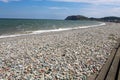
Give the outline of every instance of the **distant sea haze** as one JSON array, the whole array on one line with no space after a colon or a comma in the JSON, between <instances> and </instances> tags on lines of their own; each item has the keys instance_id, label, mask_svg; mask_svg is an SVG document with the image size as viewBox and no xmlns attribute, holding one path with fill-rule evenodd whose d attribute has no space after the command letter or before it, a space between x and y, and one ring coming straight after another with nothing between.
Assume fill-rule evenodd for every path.
<instances>
[{"instance_id":1,"label":"distant sea haze","mask_svg":"<svg viewBox=\"0 0 120 80\"><path fill-rule=\"evenodd\" d=\"M55 20L39 19L0 19L0 36L4 36L8 35L6 36L10 35L9 36L21 34L22 35L28 34L29 32L29 34L40 33L44 32L57 31L72 29L77 28L86 28L86 26L88 27L89 25L89 27L93 25L101 25L101 22L93 21L87 21L83 20L85 21L81 20L83 21L77 20L78 21L64 20Z\"/></svg>"}]
</instances>

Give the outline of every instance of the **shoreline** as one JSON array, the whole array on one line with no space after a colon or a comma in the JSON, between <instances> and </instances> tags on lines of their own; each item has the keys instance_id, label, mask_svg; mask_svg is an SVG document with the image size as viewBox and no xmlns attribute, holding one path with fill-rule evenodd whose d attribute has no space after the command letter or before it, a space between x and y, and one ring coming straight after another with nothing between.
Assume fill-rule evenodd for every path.
<instances>
[{"instance_id":1,"label":"shoreline","mask_svg":"<svg viewBox=\"0 0 120 80\"><path fill-rule=\"evenodd\" d=\"M109 56L112 50L115 46L117 43L117 39L120 38L120 24L118 23L106 23L106 25L99 27L93 27L81 29L76 29L58 32L53 32L41 34L36 34L11 38L4 38L0 39L0 66L1 64L0 71L0 79L8 79L10 76L10 79L39 79L74 79L79 80L86 79L95 74L99 72L99 71L105 63Z\"/></svg>"},{"instance_id":2,"label":"shoreline","mask_svg":"<svg viewBox=\"0 0 120 80\"><path fill-rule=\"evenodd\" d=\"M36 34L46 33L50 32L54 32L63 31L77 29L88 28L93 27L97 27L101 26L106 25L106 23L100 22L99 23L101 24L96 25L84 26L80 27L82 26L78 27L70 28L64 28L56 29L48 30L44 30L30 31L25 31L25 35L24 33L22 34L16 34L6 35L2 35L1 34L0 39L3 38L16 37L20 36L24 36Z\"/></svg>"}]
</instances>

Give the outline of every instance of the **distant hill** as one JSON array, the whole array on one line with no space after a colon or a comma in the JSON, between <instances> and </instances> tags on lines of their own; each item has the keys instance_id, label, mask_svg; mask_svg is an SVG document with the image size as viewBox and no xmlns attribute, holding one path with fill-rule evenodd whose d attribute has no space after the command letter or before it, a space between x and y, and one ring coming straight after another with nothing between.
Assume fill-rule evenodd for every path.
<instances>
[{"instance_id":1,"label":"distant hill","mask_svg":"<svg viewBox=\"0 0 120 80\"><path fill-rule=\"evenodd\" d=\"M81 15L73 15L71 16L66 17L65 21L66 20L85 20L89 18Z\"/></svg>"},{"instance_id":2,"label":"distant hill","mask_svg":"<svg viewBox=\"0 0 120 80\"><path fill-rule=\"evenodd\" d=\"M67 20L94 20L108 22L119 22L120 24L120 17L111 16L100 18L93 18L95 17L90 18L80 15L71 15L73 16L69 16L64 19Z\"/></svg>"},{"instance_id":3,"label":"distant hill","mask_svg":"<svg viewBox=\"0 0 120 80\"><path fill-rule=\"evenodd\" d=\"M117 17L112 16L108 17L100 18L101 21L114 22L120 22L120 17Z\"/></svg>"}]
</instances>

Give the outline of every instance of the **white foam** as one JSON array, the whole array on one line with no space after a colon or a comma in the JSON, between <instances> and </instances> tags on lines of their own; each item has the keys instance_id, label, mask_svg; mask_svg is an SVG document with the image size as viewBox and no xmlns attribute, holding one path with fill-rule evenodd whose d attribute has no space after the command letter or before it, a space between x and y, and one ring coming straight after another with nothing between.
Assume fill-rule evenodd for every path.
<instances>
[{"instance_id":1,"label":"white foam","mask_svg":"<svg viewBox=\"0 0 120 80\"><path fill-rule=\"evenodd\" d=\"M99 25L94 25L88 26L84 26L80 27L82 26L71 28L62 28L50 30L42 30L32 31L32 33L23 34L19 34L9 35L4 35L0 36L0 38L4 38L13 37L23 36L27 35L38 34L48 32L53 32L62 31L76 29L83 28L96 27L106 25L106 24L101 22Z\"/></svg>"},{"instance_id":2,"label":"white foam","mask_svg":"<svg viewBox=\"0 0 120 80\"><path fill-rule=\"evenodd\" d=\"M4 35L0 36L0 38L3 38L14 37L26 35L29 35L27 34L15 34L13 35Z\"/></svg>"},{"instance_id":3,"label":"white foam","mask_svg":"<svg viewBox=\"0 0 120 80\"><path fill-rule=\"evenodd\" d=\"M51 30L42 30L34 31L31 33L29 34L38 34L46 32L53 32L62 31L75 29L84 28L94 27L106 25L106 24L101 22L101 24L97 25L86 26L82 26L81 28L81 26L72 28L62 28Z\"/></svg>"},{"instance_id":4,"label":"white foam","mask_svg":"<svg viewBox=\"0 0 120 80\"><path fill-rule=\"evenodd\" d=\"M38 34L46 32L52 32L63 31L73 29L71 28L59 28L59 29L47 30L42 30L34 31L31 33L29 34Z\"/></svg>"}]
</instances>

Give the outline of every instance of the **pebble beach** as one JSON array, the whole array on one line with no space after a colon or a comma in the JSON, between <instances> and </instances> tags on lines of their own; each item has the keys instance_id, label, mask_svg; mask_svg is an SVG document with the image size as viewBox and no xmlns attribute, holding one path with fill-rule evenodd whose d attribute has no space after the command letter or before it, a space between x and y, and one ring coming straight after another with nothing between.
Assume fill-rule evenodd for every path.
<instances>
[{"instance_id":1,"label":"pebble beach","mask_svg":"<svg viewBox=\"0 0 120 80\"><path fill-rule=\"evenodd\" d=\"M89 80L87 79L95 74L99 74L99 72L102 67L105 63L109 56L112 50L118 42L118 40L120 37L120 23L106 23L106 25L101 26L97 27L93 27L77 29L63 31L55 32L48 32L39 34L35 34L22 36L7 38L1 38L0 41L0 80Z\"/></svg>"}]
</instances>

